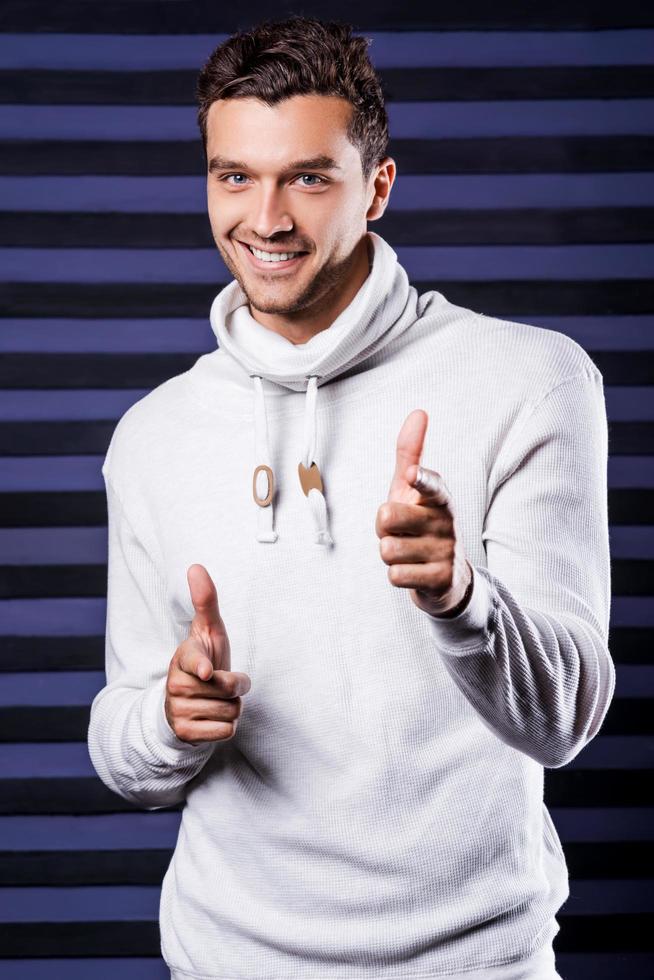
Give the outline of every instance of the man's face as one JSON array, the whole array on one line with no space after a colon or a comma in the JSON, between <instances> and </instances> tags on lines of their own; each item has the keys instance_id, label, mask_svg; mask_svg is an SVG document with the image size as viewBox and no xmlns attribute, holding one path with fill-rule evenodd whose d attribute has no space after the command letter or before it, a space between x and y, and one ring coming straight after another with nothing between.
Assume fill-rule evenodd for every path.
<instances>
[{"instance_id":1,"label":"man's face","mask_svg":"<svg viewBox=\"0 0 654 980\"><path fill-rule=\"evenodd\" d=\"M270 108L256 98L219 100L211 105L207 119L207 153L209 164L207 179L208 212L214 240L226 265L247 296L253 310L300 320L324 311L362 267L362 245L365 249L366 213L374 194L374 173L364 186L360 154L346 137L346 127L353 107L339 96L311 95L294 96ZM266 250L306 252L297 259L277 265L256 260L244 242ZM307 161L328 156L337 166L318 165L289 168L297 161ZM229 161L239 162L239 166L230 166Z\"/></svg>"}]
</instances>

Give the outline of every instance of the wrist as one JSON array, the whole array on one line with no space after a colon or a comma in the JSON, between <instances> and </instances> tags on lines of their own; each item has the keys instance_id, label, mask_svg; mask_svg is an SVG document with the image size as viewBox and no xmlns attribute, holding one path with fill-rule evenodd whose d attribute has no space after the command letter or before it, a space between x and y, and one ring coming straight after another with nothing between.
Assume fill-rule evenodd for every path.
<instances>
[{"instance_id":1,"label":"wrist","mask_svg":"<svg viewBox=\"0 0 654 980\"><path fill-rule=\"evenodd\" d=\"M436 613L437 618L446 619L453 618L463 612L467 607L472 596L474 581L471 566L466 559L466 563L470 573L470 579L464 594L459 602L449 610L443 613Z\"/></svg>"}]
</instances>

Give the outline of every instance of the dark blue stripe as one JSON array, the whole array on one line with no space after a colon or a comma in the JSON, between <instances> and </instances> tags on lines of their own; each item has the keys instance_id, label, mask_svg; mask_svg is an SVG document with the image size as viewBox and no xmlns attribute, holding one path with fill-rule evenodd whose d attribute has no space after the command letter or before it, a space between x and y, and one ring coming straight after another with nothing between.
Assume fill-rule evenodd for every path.
<instances>
[{"instance_id":1,"label":"dark blue stripe","mask_svg":"<svg viewBox=\"0 0 654 980\"><path fill-rule=\"evenodd\" d=\"M96 774L90 759L86 742L38 743L37 742L0 744L0 780L13 778L76 777L92 777ZM654 739L647 736L617 736L603 735L599 733L566 768L583 769L609 768L614 769L654 769ZM56 674L43 676L43 681L52 684L60 682L59 687L67 680L72 684L71 699L65 701L68 706L79 702L87 707L104 684L94 673ZM75 679L81 681L85 676L96 679L95 685L87 685L88 691L77 690ZM25 689L35 684L34 675L24 674L20 678ZM3 684L12 676L3 675Z\"/></svg>"},{"instance_id":2,"label":"dark blue stripe","mask_svg":"<svg viewBox=\"0 0 654 980\"><path fill-rule=\"evenodd\" d=\"M95 815L0 816L0 836L3 850L17 852L42 849L53 850L120 849L126 848L157 849L175 847L182 813L176 811L146 812ZM639 841L654 840L654 809L646 807L631 807L610 806L592 808L548 807L562 842Z\"/></svg>"},{"instance_id":3,"label":"dark blue stripe","mask_svg":"<svg viewBox=\"0 0 654 980\"><path fill-rule=\"evenodd\" d=\"M93 671L59 671L40 676L26 671L20 672L19 662L14 673L3 673L0 688L0 708L12 706L57 706L88 705L104 685L104 673ZM654 664L620 664L616 673L616 697L627 698L654 697ZM632 768L645 767L650 763L654 769L654 738L643 739L640 746L635 736L613 737L604 743L609 751L611 745L624 746L624 759L606 763L609 768ZM14 757L14 746L0 745L0 775L10 775L21 776L19 772L6 773L3 767ZM648 761L635 763L631 751L652 754ZM57 757L58 749L62 750L62 759L66 757L65 744L50 746L53 757ZM79 754L71 750L71 760ZM58 564L66 564L64 556Z\"/></svg>"},{"instance_id":4,"label":"dark blue stripe","mask_svg":"<svg viewBox=\"0 0 654 980\"><path fill-rule=\"evenodd\" d=\"M539 208L645 206L654 204L654 174L650 172L629 173L545 174L414 175L399 173L392 190L387 213L415 210L424 211L426 201L430 210L449 209L502 211L511 208ZM52 176L0 177L0 209L11 212L89 212L206 214L206 178L201 175L196 177L140 177L118 176L58 177Z\"/></svg>"},{"instance_id":5,"label":"dark blue stripe","mask_svg":"<svg viewBox=\"0 0 654 980\"><path fill-rule=\"evenodd\" d=\"M44 980L44 962L48 964L53 976L55 970L68 980L103 980L110 977L120 977L120 980L170 980L170 970L161 958L146 957L130 958L126 957L76 958L57 957L45 960L42 958L0 959L0 976L5 980Z\"/></svg>"},{"instance_id":6,"label":"dark blue stripe","mask_svg":"<svg viewBox=\"0 0 654 980\"><path fill-rule=\"evenodd\" d=\"M159 352L193 352L199 355L215 348L216 340L209 323L208 310L206 318L149 318L141 319L45 318L3 319L0 334L0 352L50 352L120 352L127 351L148 353ZM601 316L554 316L536 315L527 320L517 316L518 322L525 322L567 334L587 350L620 351L645 351L654 349L654 317L649 315Z\"/></svg>"},{"instance_id":7,"label":"dark blue stripe","mask_svg":"<svg viewBox=\"0 0 654 980\"><path fill-rule=\"evenodd\" d=\"M393 139L419 139L527 136L633 135L654 133L654 99L571 100L539 100L500 102L389 102L387 106L390 134ZM40 139L73 140L200 140L193 107L159 106L70 106L0 105L0 139L34 139L37 132Z\"/></svg>"},{"instance_id":8,"label":"dark blue stripe","mask_svg":"<svg viewBox=\"0 0 654 980\"><path fill-rule=\"evenodd\" d=\"M20 599L0 600L0 635L86 635L104 632L106 621L106 600L101 598L45 598L41 599ZM636 626L654 627L654 604L650 597L613 596L611 606L611 618L611 627Z\"/></svg>"},{"instance_id":9,"label":"dark blue stripe","mask_svg":"<svg viewBox=\"0 0 654 980\"><path fill-rule=\"evenodd\" d=\"M104 494L104 485L100 470L104 455L76 455L70 456L0 457L0 492L19 491L97 491ZM654 488L654 456L613 456L608 459L608 488Z\"/></svg>"},{"instance_id":10,"label":"dark blue stripe","mask_svg":"<svg viewBox=\"0 0 654 980\"><path fill-rule=\"evenodd\" d=\"M565 280L634 279L651 277L654 270L654 244L539 245L438 246L398 246L395 250L410 279L446 279L452 281L481 281L497 279ZM216 249L72 249L0 248L0 265L3 282L114 283L215 283L218 289L233 279Z\"/></svg>"},{"instance_id":11,"label":"dark blue stripe","mask_svg":"<svg viewBox=\"0 0 654 980\"><path fill-rule=\"evenodd\" d=\"M70 563L75 564L94 563L105 563L107 556L107 526L94 527L0 527L0 553L4 564L51 564ZM613 559L654 559L654 526L622 525L609 525L611 554Z\"/></svg>"},{"instance_id":12,"label":"dark blue stripe","mask_svg":"<svg viewBox=\"0 0 654 980\"><path fill-rule=\"evenodd\" d=\"M0 923L41 922L72 922L115 921L118 909L122 921L157 918L160 893L160 886L87 886L67 888L9 887L0 890ZM589 879L571 882L571 894L574 890L574 899L565 906L565 916L637 913L654 911L654 906L651 883L646 880Z\"/></svg>"},{"instance_id":13,"label":"dark blue stripe","mask_svg":"<svg viewBox=\"0 0 654 980\"><path fill-rule=\"evenodd\" d=\"M355 35L369 37L372 42L368 49L371 60L377 68L413 66L420 67L590 65L633 65L651 64L654 60L654 29L595 31L510 32L496 31L417 31L397 32L353 31ZM209 56L215 47L226 39L227 34L150 36L145 45L143 38L119 35L37 34L0 34L0 67L21 69L38 68L52 69L129 70L197 69Z\"/></svg>"}]
</instances>

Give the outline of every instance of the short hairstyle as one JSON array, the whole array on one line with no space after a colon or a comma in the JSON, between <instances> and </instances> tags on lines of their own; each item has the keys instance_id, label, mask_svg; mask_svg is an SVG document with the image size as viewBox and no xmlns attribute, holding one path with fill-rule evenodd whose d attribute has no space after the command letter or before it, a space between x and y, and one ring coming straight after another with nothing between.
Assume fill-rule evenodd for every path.
<instances>
[{"instance_id":1,"label":"short hairstyle","mask_svg":"<svg viewBox=\"0 0 654 980\"><path fill-rule=\"evenodd\" d=\"M198 106L197 118L202 137L205 160L207 164L207 117L211 104L219 99L258 98L270 107L294 95L315 94L339 96L350 102L353 108L347 127L347 138L359 151L365 183L374 169L386 156L389 137L387 116L381 80L369 59L367 49L372 39L352 35L352 25L295 15L280 21L265 20L250 30L236 32L215 49L199 73L196 90Z\"/></svg>"}]
</instances>

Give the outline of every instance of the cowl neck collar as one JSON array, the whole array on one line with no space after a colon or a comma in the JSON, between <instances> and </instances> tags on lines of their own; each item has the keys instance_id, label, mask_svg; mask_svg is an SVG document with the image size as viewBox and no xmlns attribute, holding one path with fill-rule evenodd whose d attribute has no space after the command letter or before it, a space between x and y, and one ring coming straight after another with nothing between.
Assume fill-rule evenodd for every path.
<instances>
[{"instance_id":1,"label":"cowl neck collar","mask_svg":"<svg viewBox=\"0 0 654 980\"><path fill-rule=\"evenodd\" d=\"M350 303L329 326L303 344L295 344L260 324L250 313L248 298L237 280L233 280L215 297L210 310L210 322L220 347L239 363L251 381L255 407L255 466L253 476L253 497L258 509L257 541L274 543L279 536L273 526L274 479L268 444L268 427L263 379L306 394L305 407L304 445L298 469L298 475L315 523L317 544L334 544L329 530L324 486L316 458L316 405L320 386L365 360L402 334L418 317L418 295L392 247L378 234L367 230L366 235L371 265L369 274Z\"/></svg>"}]
</instances>

